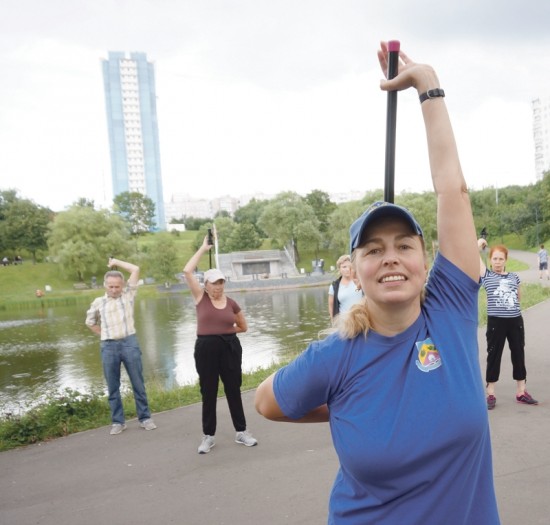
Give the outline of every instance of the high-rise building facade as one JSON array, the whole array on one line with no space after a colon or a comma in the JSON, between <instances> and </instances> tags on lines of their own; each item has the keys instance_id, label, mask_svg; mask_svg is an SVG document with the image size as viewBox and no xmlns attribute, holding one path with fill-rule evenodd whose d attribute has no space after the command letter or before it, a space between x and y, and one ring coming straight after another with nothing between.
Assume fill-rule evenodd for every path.
<instances>
[{"instance_id":1,"label":"high-rise building facade","mask_svg":"<svg viewBox=\"0 0 550 525\"><path fill-rule=\"evenodd\" d=\"M157 229L165 229L165 221L160 156L155 83L154 65L147 61L146 53L134 52L128 54L124 52L108 52L108 60L102 60L112 174L113 196L126 192L138 192L150 198L155 204L155 221Z\"/></svg>"},{"instance_id":2,"label":"high-rise building facade","mask_svg":"<svg viewBox=\"0 0 550 525\"><path fill-rule=\"evenodd\" d=\"M542 179L544 173L550 171L550 96L535 99L532 101L533 117L533 133L535 149L535 167L537 180Z\"/></svg>"}]
</instances>

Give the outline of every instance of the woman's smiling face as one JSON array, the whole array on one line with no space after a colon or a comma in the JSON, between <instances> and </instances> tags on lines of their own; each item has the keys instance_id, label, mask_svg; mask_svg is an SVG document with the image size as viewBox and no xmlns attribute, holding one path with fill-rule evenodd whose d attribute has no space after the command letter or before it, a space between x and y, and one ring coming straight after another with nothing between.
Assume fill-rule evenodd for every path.
<instances>
[{"instance_id":1,"label":"woman's smiling face","mask_svg":"<svg viewBox=\"0 0 550 525\"><path fill-rule=\"evenodd\" d=\"M356 272L361 284L363 291L369 302L384 304L395 303L404 303L409 301L420 300L422 290L425 284L428 267L423 243L420 236L412 232L411 227L405 220L393 217L386 217L378 220L363 233L360 246L356 250L354 260Z\"/></svg>"}]
</instances>

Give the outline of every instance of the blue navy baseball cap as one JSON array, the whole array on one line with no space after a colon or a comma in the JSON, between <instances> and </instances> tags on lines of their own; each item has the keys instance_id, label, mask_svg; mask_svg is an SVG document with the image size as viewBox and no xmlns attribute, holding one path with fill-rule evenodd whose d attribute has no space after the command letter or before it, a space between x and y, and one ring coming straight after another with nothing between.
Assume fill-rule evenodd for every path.
<instances>
[{"instance_id":1,"label":"blue navy baseball cap","mask_svg":"<svg viewBox=\"0 0 550 525\"><path fill-rule=\"evenodd\" d=\"M390 203L381 201L377 201L368 207L366 211L350 226L350 254L359 244L364 231L374 221L384 217L396 217L404 219L411 227L414 233L422 237L423 235L422 229L414 217L406 208Z\"/></svg>"}]
</instances>

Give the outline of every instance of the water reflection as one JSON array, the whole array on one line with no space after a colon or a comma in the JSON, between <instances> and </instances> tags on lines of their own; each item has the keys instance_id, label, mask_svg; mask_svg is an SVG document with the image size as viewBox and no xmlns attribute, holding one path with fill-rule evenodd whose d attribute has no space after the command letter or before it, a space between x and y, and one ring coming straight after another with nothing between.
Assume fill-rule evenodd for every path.
<instances>
[{"instance_id":1,"label":"water reflection","mask_svg":"<svg viewBox=\"0 0 550 525\"><path fill-rule=\"evenodd\" d=\"M39 308L35 310L0 312L0 413L22 411L45 396L69 388L82 392L101 391L105 389L99 354L99 340L83 325L87 304L76 307ZM319 330L326 328L328 321L326 287L293 290L229 294L239 303L247 318L249 331L239 336L243 347L243 370L249 371L268 366L303 350L309 341L318 337ZM146 381L154 381L168 389L195 382L197 378L193 357L196 325L194 305L189 295L172 295L156 299L138 299L135 312L138 335L141 343ZM125 373L122 381L128 385Z\"/></svg>"}]
</instances>

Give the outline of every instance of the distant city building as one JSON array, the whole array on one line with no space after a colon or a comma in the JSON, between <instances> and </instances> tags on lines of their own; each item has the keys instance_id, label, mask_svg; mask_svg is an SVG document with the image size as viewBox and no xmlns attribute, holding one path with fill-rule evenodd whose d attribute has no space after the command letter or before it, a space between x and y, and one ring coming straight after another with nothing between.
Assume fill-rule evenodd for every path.
<instances>
[{"instance_id":1,"label":"distant city building","mask_svg":"<svg viewBox=\"0 0 550 525\"><path fill-rule=\"evenodd\" d=\"M229 196L224 196L208 200L206 199L196 199L187 194L173 194L171 199L164 204L165 208L166 222L169 223L174 219L179 220L185 217L206 218L213 218L219 211L226 211L232 217L239 208L248 204L254 199L258 201L268 201L275 198L277 194L270 194L259 193L243 195L237 198ZM330 200L336 204L358 200L360 200L365 196L365 192L357 191L350 191L339 193L329 194Z\"/></svg>"},{"instance_id":2,"label":"distant city building","mask_svg":"<svg viewBox=\"0 0 550 525\"><path fill-rule=\"evenodd\" d=\"M166 222L169 223L174 219L178 220L186 217L205 218L213 218L214 214L211 201L204 199L194 199L190 196L186 194L174 194L169 202L165 202L165 210Z\"/></svg>"},{"instance_id":3,"label":"distant city building","mask_svg":"<svg viewBox=\"0 0 550 525\"><path fill-rule=\"evenodd\" d=\"M550 96L535 99L532 101L533 117L533 132L535 151L535 167L537 180L541 180L545 172L550 171Z\"/></svg>"},{"instance_id":4,"label":"distant city building","mask_svg":"<svg viewBox=\"0 0 550 525\"><path fill-rule=\"evenodd\" d=\"M358 201L364 198L366 192L362 191L352 190L352 191L337 193L329 194L329 197L332 203L339 204L354 201Z\"/></svg>"},{"instance_id":5,"label":"distant city building","mask_svg":"<svg viewBox=\"0 0 550 525\"><path fill-rule=\"evenodd\" d=\"M157 229L165 229L165 218L161 171L154 66L148 61L145 53L135 52L128 54L124 52L108 52L108 60L102 60L112 174L113 196L126 192L138 192L148 197L154 202L156 214L155 219Z\"/></svg>"},{"instance_id":6,"label":"distant city building","mask_svg":"<svg viewBox=\"0 0 550 525\"><path fill-rule=\"evenodd\" d=\"M221 197L212 199L211 201L214 214L215 215L220 212L226 212L232 217L236 211L241 205L239 199L233 197L227 196L223 196Z\"/></svg>"},{"instance_id":7,"label":"distant city building","mask_svg":"<svg viewBox=\"0 0 550 525\"><path fill-rule=\"evenodd\" d=\"M167 224L173 219L181 219L184 217L207 218L214 218L216 214L222 211L227 212L231 218L240 206L239 199L228 196L223 196L209 200L205 199L194 199L190 196L186 194L174 194L169 202L165 202L165 212Z\"/></svg>"}]
</instances>

